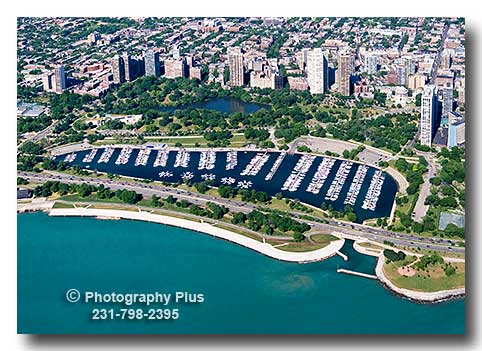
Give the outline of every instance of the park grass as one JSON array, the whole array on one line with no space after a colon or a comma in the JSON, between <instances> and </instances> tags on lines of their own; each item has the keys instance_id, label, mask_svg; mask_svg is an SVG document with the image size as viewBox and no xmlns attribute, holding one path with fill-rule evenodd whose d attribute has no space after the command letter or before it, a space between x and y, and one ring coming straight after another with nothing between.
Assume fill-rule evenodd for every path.
<instances>
[{"instance_id":1,"label":"park grass","mask_svg":"<svg viewBox=\"0 0 482 351\"><path fill-rule=\"evenodd\" d=\"M53 206L54 209L63 208L74 208L73 204L69 203L57 202L55 202Z\"/></svg>"},{"instance_id":2,"label":"park grass","mask_svg":"<svg viewBox=\"0 0 482 351\"><path fill-rule=\"evenodd\" d=\"M369 249L373 249L372 252L375 252L375 250L384 250L384 248L380 246L373 244L369 242L362 242L357 244L360 246Z\"/></svg>"},{"instance_id":3,"label":"park grass","mask_svg":"<svg viewBox=\"0 0 482 351\"><path fill-rule=\"evenodd\" d=\"M299 243L292 242L294 243L289 243L286 245L281 246L277 247L277 249L285 251L294 252L305 252L312 251L323 248L329 244L329 242L324 243L320 244L313 244L306 242L297 242Z\"/></svg>"},{"instance_id":4,"label":"park grass","mask_svg":"<svg viewBox=\"0 0 482 351\"><path fill-rule=\"evenodd\" d=\"M335 236L328 234L315 234L310 237L312 241L318 244L328 244L332 242L333 241L339 240L339 238Z\"/></svg>"},{"instance_id":5,"label":"park grass","mask_svg":"<svg viewBox=\"0 0 482 351\"><path fill-rule=\"evenodd\" d=\"M458 269L455 274L447 277L441 264L432 265L428 266L426 270L417 270L417 273L411 277L404 276L398 273L398 268L411 263L415 260L414 256L408 256L404 261L385 263L383 267L383 271L386 277L397 287L416 291L427 292L434 292L444 290L449 290L463 287L465 284L465 263L450 263Z\"/></svg>"}]
</instances>

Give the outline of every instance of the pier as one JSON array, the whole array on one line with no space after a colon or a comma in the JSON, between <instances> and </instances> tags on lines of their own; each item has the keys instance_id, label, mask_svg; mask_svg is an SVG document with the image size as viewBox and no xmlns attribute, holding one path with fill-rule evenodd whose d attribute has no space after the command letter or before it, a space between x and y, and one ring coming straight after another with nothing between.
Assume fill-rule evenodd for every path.
<instances>
[{"instance_id":1,"label":"pier","mask_svg":"<svg viewBox=\"0 0 482 351\"><path fill-rule=\"evenodd\" d=\"M279 167L284 159L286 155L286 152L281 152L280 154L273 165L272 168L268 174L266 175L265 180L268 181L272 179L274 175L277 171Z\"/></svg>"},{"instance_id":2,"label":"pier","mask_svg":"<svg viewBox=\"0 0 482 351\"><path fill-rule=\"evenodd\" d=\"M340 258L341 256L343 260L346 261L348 260L348 256L339 251L337 251L336 254L340 256Z\"/></svg>"},{"instance_id":3,"label":"pier","mask_svg":"<svg viewBox=\"0 0 482 351\"><path fill-rule=\"evenodd\" d=\"M353 271L345 269L337 269L337 273L344 273L346 274L358 276L370 279L374 279L377 280L378 278L377 276L360 272Z\"/></svg>"}]
</instances>

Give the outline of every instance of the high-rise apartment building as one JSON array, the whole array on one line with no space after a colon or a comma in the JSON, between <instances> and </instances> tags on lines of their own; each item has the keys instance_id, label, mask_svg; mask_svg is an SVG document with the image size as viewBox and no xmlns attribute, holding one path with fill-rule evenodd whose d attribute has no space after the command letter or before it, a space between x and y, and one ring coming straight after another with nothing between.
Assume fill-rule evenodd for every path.
<instances>
[{"instance_id":1,"label":"high-rise apartment building","mask_svg":"<svg viewBox=\"0 0 482 351\"><path fill-rule=\"evenodd\" d=\"M300 70L305 70L307 62L307 57L309 51L311 51L307 48L303 48L303 49L299 51L296 55L296 61Z\"/></svg>"},{"instance_id":2,"label":"high-rise apartment building","mask_svg":"<svg viewBox=\"0 0 482 351\"><path fill-rule=\"evenodd\" d=\"M43 75L42 79L44 92L45 91L53 91L54 89L54 73L52 72L47 72Z\"/></svg>"},{"instance_id":3,"label":"high-rise apartment building","mask_svg":"<svg viewBox=\"0 0 482 351\"><path fill-rule=\"evenodd\" d=\"M66 80L64 66L60 65L55 67L54 74L54 91L57 93L62 93L66 88Z\"/></svg>"},{"instance_id":4,"label":"high-rise apartment building","mask_svg":"<svg viewBox=\"0 0 482 351\"><path fill-rule=\"evenodd\" d=\"M150 76L159 77L161 73L161 66L159 57L159 53L152 50L147 50L144 55L145 69L145 74L146 76Z\"/></svg>"},{"instance_id":5,"label":"high-rise apartment building","mask_svg":"<svg viewBox=\"0 0 482 351\"><path fill-rule=\"evenodd\" d=\"M453 87L449 85L442 88L442 109L441 124L446 126L447 124L448 126L448 118L449 112L453 112Z\"/></svg>"},{"instance_id":6,"label":"high-rise apartment building","mask_svg":"<svg viewBox=\"0 0 482 351\"><path fill-rule=\"evenodd\" d=\"M432 140L436 130L436 119L437 113L436 108L437 104L436 93L436 89L434 85L426 85L423 91L421 101L421 109L420 132L420 141L421 145L432 146Z\"/></svg>"},{"instance_id":7,"label":"high-rise apartment building","mask_svg":"<svg viewBox=\"0 0 482 351\"><path fill-rule=\"evenodd\" d=\"M350 96L350 81L352 69L352 58L349 52L339 52L338 57L337 79L338 85L338 89L340 93L345 96Z\"/></svg>"},{"instance_id":8,"label":"high-rise apartment building","mask_svg":"<svg viewBox=\"0 0 482 351\"><path fill-rule=\"evenodd\" d=\"M367 54L365 57L365 71L369 74L376 74L378 69L378 57L372 54Z\"/></svg>"},{"instance_id":9,"label":"high-rise apartment building","mask_svg":"<svg viewBox=\"0 0 482 351\"><path fill-rule=\"evenodd\" d=\"M416 74L412 75L409 75L408 80L408 88L415 91L416 90L425 86L426 78L427 77L423 74Z\"/></svg>"},{"instance_id":10,"label":"high-rise apartment building","mask_svg":"<svg viewBox=\"0 0 482 351\"><path fill-rule=\"evenodd\" d=\"M316 48L307 52L307 63L306 67L307 75L307 79L310 89L311 94L322 94L327 92L328 88L328 64L325 56L321 49L322 48Z\"/></svg>"},{"instance_id":11,"label":"high-rise apartment building","mask_svg":"<svg viewBox=\"0 0 482 351\"><path fill-rule=\"evenodd\" d=\"M165 73L165 77L171 79L181 77L185 78L187 76L187 72L186 65L184 60L183 58L175 60L171 59L164 62Z\"/></svg>"},{"instance_id":12,"label":"high-rise apartment building","mask_svg":"<svg viewBox=\"0 0 482 351\"><path fill-rule=\"evenodd\" d=\"M275 89L281 89L283 86L283 77L281 71L278 66L276 60L273 62L269 62L261 60L255 60L253 63L253 70L250 75L250 87L257 87L262 89L266 88Z\"/></svg>"},{"instance_id":13,"label":"high-rise apartment building","mask_svg":"<svg viewBox=\"0 0 482 351\"><path fill-rule=\"evenodd\" d=\"M397 84L399 85L406 86L408 85L408 74L407 67L404 65L400 65L396 67L397 80Z\"/></svg>"},{"instance_id":14,"label":"high-rise apartment building","mask_svg":"<svg viewBox=\"0 0 482 351\"><path fill-rule=\"evenodd\" d=\"M128 81L133 81L135 78L135 73L134 64L129 54L125 53L124 53L122 57L123 58L124 68L125 80Z\"/></svg>"},{"instance_id":15,"label":"high-rise apartment building","mask_svg":"<svg viewBox=\"0 0 482 351\"><path fill-rule=\"evenodd\" d=\"M116 55L111 61L112 72L113 76L113 81L115 84L119 84L125 82L125 75L123 58L118 55Z\"/></svg>"},{"instance_id":16,"label":"high-rise apartment building","mask_svg":"<svg viewBox=\"0 0 482 351\"><path fill-rule=\"evenodd\" d=\"M230 86L242 86L245 84L244 75L244 70L243 55L239 47L236 47L228 50L228 56L229 74L230 78L229 83Z\"/></svg>"}]
</instances>

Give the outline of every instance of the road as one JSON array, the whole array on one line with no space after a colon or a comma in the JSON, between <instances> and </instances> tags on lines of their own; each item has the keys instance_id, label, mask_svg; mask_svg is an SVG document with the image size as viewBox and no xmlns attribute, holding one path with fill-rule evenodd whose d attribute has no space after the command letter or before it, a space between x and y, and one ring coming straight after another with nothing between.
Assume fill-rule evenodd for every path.
<instances>
[{"instance_id":1,"label":"road","mask_svg":"<svg viewBox=\"0 0 482 351\"><path fill-rule=\"evenodd\" d=\"M22 142L18 145L18 147L22 146L26 141L36 142L41 140L50 134L53 130L58 122L59 121L53 121L49 126L33 135L27 138Z\"/></svg>"},{"instance_id":2,"label":"road","mask_svg":"<svg viewBox=\"0 0 482 351\"><path fill-rule=\"evenodd\" d=\"M179 199L184 199L192 203L199 205L203 205L209 201L227 207L230 211L248 213L258 208L257 205L242 202L231 199L218 198L210 195L194 193L189 191L157 185L130 182L123 180L115 180L105 179L83 176L77 176L56 172L48 171L50 172L38 173L18 172L18 176L35 182L58 181L66 183L75 184L85 183L97 186L102 184L107 187L113 190L124 189L132 190L148 197L155 195L165 197L171 195ZM326 224L300 218L306 214L298 212L292 212L293 217L302 222L308 223L315 229L327 232L344 232L348 234L380 242L389 241L397 245L430 250L434 250L446 252L465 252L465 248L455 246L455 241L443 238L430 238L393 232L383 229L370 227L365 225L331 219L325 219Z\"/></svg>"},{"instance_id":3,"label":"road","mask_svg":"<svg viewBox=\"0 0 482 351\"><path fill-rule=\"evenodd\" d=\"M428 171L424 178L424 182L421 187L420 193L413 211L412 215L412 219L420 223L428 210L429 206L424 204L427 197L430 193L430 189L431 185L430 180L437 175L437 167L433 158L433 154L426 152L416 151L416 155L423 156L427 160L428 166Z\"/></svg>"}]
</instances>

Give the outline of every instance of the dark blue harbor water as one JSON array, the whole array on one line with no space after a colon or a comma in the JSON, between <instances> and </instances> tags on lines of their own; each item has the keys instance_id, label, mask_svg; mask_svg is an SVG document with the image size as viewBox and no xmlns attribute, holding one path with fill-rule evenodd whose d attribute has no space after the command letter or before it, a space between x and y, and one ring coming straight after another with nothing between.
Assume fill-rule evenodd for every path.
<instances>
[{"instance_id":1,"label":"dark blue harbor water","mask_svg":"<svg viewBox=\"0 0 482 351\"><path fill-rule=\"evenodd\" d=\"M349 240L342 250L350 259L346 262L337 256L322 262L306 264L281 262L234 244L195 232L159 224L124 220L112 221L70 217L50 217L43 213L18 214L18 280L18 329L19 333L50 334L106 334L245 333L315 333L426 334L465 333L465 301L461 300L432 304L418 304L394 295L375 280L337 273L337 266L373 274L375 258L355 253ZM205 302L198 304L175 304L168 307L181 309L178 321L90 320L91 309L96 307L111 308L120 306L70 303L65 300L65 292L72 288L85 291L136 293L185 291L205 294Z\"/></svg>"},{"instance_id":2,"label":"dark blue harbor water","mask_svg":"<svg viewBox=\"0 0 482 351\"><path fill-rule=\"evenodd\" d=\"M257 103L253 102L245 102L239 99L233 98L217 98L209 100L191 104L178 106L174 107L160 107L159 110L163 112L173 112L177 110L190 109L206 109L213 110L224 113L231 114L237 112L241 112L249 114L257 111L263 108L267 110L271 109L271 105Z\"/></svg>"},{"instance_id":3,"label":"dark blue harbor water","mask_svg":"<svg viewBox=\"0 0 482 351\"><path fill-rule=\"evenodd\" d=\"M268 160L255 176L241 176L240 174L256 154L256 151L238 151L237 165L233 170L226 171L226 152L217 152L215 167L211 170L198 170L200 152L190 151L190 160L187 167L174 167L177 151L171 149L166 167L153 167L158 151L153 149L148 159L146 166L135 166L135 161L140 149L133 149L128 162L123 165L114 164L122 149L116 148L108 163L97 163L104 149L99 149L92 162L84 164L83 159L91 150L78 151L76 158L71 164L103 172L147 179L172 182L182 181L182 176L187 172L193 172L193 177L190 182L204 182L202 175L214 175L214 186L220 186L223 178L232 177L237 181L231 186L237 186L239 181L252 181L252 189L263 191L273 196L280 192L284 197L294 199L318 207L324 202L328 205L332 205L334 209L341 210L345 206L344 201L359 164L354 163L339 195L336 201L326 200L325 196L331 184L342 161L337 159L319 194L315 194L305 191L323 158L317 156L297 190L293 192L281 190L283 184L302 155L298 154L287 154L271 180L266 181L265 176L270 172L280 152L270 152ZM381 189L381 194L374 211L361 207L375 169L370 167L369 168L353 208L357 216L357 223L369 218L385 217L389 216L397 189L396 183L390 175L385 174L385 180ZM172 176L167 178L161 178L158 173L163 171L172 172ZM64 160L67 155L57 156L57 160Z\"/></svg>"}]
</instances>

